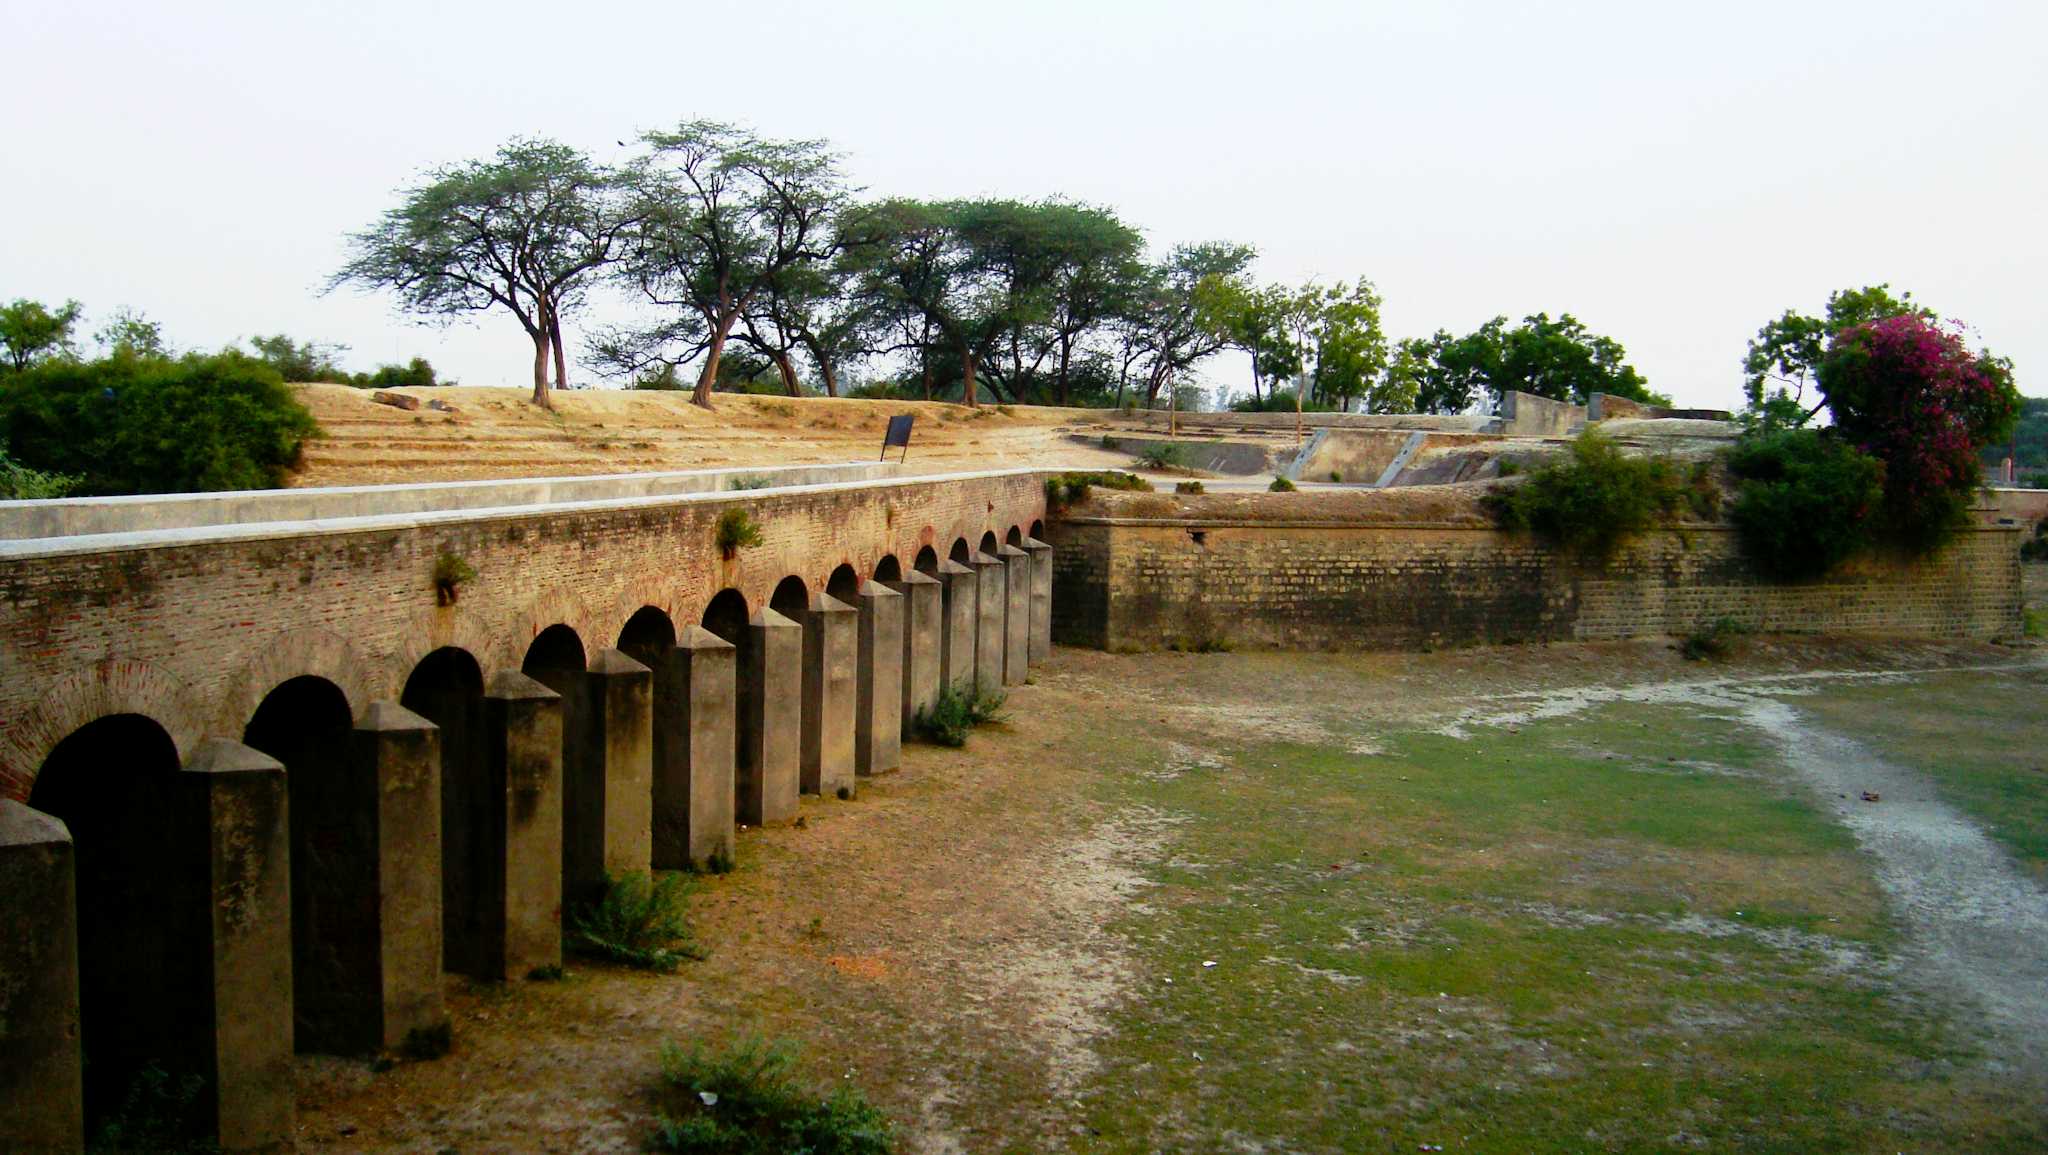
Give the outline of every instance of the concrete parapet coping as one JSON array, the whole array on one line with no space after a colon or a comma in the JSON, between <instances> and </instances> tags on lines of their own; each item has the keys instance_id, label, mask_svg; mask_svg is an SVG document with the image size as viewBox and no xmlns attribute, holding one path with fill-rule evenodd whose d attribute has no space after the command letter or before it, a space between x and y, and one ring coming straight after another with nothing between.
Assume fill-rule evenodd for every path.
<instances>
[{"instance_id":1,"label":"concrete parapet coping","mask_svg":"<svg viewBox=\"0 0 2048 1155\"><path fill-rule=\"evenodd\" d=\"M726 490L550 503L528 503L493 507L233 524L220 524L139 531L0 540L0 559L69 556L174 547L205 543L277 539L332 534L421 529L438 526L505 521L541 515L608 512L708 504L748 503L785 497L908 487L937 483L1058 474L1058 469L1020 468L888 477L877 480L815 483L756 490Z\"/></svg>"},{"instance_id":2,"label":"concrete parapet coping","mask_svg":"<svg viewBox=\"0 0 2048 1155\"><path fill-rule=\"evenodd\" d=\"M868 461L630 473L171 494L0 501L0 539L54 538L208 526L315 520L536 505L694 493L745 492L728 487L733 480L765 479L777 483L760 489L897 477L906 472L902 463Z\"/></svg>"}]
</instances>

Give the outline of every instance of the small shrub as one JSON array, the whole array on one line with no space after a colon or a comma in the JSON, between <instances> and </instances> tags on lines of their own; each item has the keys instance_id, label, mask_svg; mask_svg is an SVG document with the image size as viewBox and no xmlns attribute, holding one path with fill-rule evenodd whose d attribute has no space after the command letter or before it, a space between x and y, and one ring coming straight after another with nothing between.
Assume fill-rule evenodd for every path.
<instances>
[{"instance_id":1,"label":"small shrub","mask_svg":"<svg viewBox=\"0 0 2048 1155\"><path fill-rule=\"evenodd\" d=\"M83 477L79 475L60 474L31 469L16 462L0 447L0 500L27 500L61 498L70 495L83 483Z\"/></svg>"},{"instance_id":2,"label":"small shrub","mask_svg":"<svg viewBox=\"0 0 2048 1155\"><path fill-rule=\"evenodd\" d=\"M915 733L925 740L941 746L959 747L964 745L968 733L974 726L1002 720L1001 708L1006 696L1000 691L986 691L976 688L964 693L951 686L943 688L933 704L917 713L913 725Z\"/></svg>"},{"instance_id":3,"label":"small shrub","mask_svg":"<svg viewBox=\"0 0 2048 1155\"><path fill-rule=\"evenodd\" d=\"M1342 483L1342 478L1341 472L1336 470L1329 471L1329 480L1333 483Z\"/></svg>"},{"instance_id":4,"label":"small shrub","mask_svg":"<svg viewBox=\"0 0 2048 1155\"><path fill-rule=\"evenodd\" d=\"M845 396L854 399L888 400L922 400L922 392L894 382L884 381L861 383L846 391Z\"/></svg>"},{"instance_id":5,"label":"small shrub","mask_svg":"<svg viewBox=\"0 0 2048 1155\"><path fill-rule=\"evenodd\" d=\"M692 868L693 872L711 875L722 875L731 873L737 866L732 855L721 849L713 852L700 864L693 864Z\"/></svg>"},{"instance_id":6,"label":"small shrub","mask_svg":"<svg viewBox=\"0 0 2048 1155\"><path fill-rule=\"evenodd\" d=\"M1724 657L1731 651L1733 639L1746 631L1741 625L1732 618L1724 616L1707 625L1695 629L1680 641L1681 655L1688 660L1699 661Z\"/></svg>"},{"instance_id":7,"label":"small shrub","mask_svg":"<svg viewBox=\"0 0 2048 1155\"><path fill-rule=\"evenodd\" d=\"M194 1073L175 1079L153 1062L140 1069L130 1083L118 1108L102 1123L86 1149L91 1152L203 1153L220 1150L214 1142L196 1137L200 1115L199 1100L206 1087L206 1078Z\"/></svg>"},{"instance_id":8,"label":"small shrub","mask_svg":"<svg viewBox=\"0 0 2048 1155\"><path fill-rule=\"evenodd\" d=\"M1120 441L1116 438L1109 434L1103 434L1100 443L1101 448L1107 450L1117 450L1120 446Z\"/></svg>"},{"instance_id":9,"label":"small shrub","mask_svg":"<svg viewBox=\"0 0 2048 1155\"><path fill-rule=\"evenodd\" d=\"M773 478L765 475L753 474L734 476L728 480L728 489L734 491L751 491L772 487L775 483Z\"/></svg>"},{"instance_id":10,"label":"small shrub","mask_svg":"<svg viewBox=\"0 0 2048 1155\"><path fill-rule=\"evenodd\" d=\"M655 878L639 873L607 874L602 895L572 913L569 946L580 953L638 968L665 973L673 971L684 959L702 959L706 954L692 942L686 918L685 901L689 892L686 876L672 873Z\"/></svg>"},{"instance_id":11,"label":"small shrub","mask_svg":"<svg viewBox=\"0 0 2048 1155\"><path fill-rule=\"evenodd\" d=\"M1085 500L1089 488L1095 486L1118 490L1150 492L1154 488L1149 482L1133 474L1117 471L1071 471L1048 478L1045 483L1048 506L1055 512Z\"/></svg>"},{"instance_id":12,"label":"small shrub","mask_svg":"<svg viewBox=\"0 0 2048 1155\"><path fill-rule=\"evenodd\" d=\"M1189 448L1181 443L1167 441L1147 444L1138 454L1138 461L1147 468L1162 470L1187 468L1189 460Z\"/></svg>"},{"instance_id":13,"label":"small shrub","mask_svg":"<svg viewBox=\"0 0 2048 1155\"><path fill-rule=\"evenodd\" d=\"M1284 476L1275 476L1268 488L1270 492L1294 492L1298 489L1293 482Z\"/></svg>"},{"instance_id":14,"label":"small shrub","mask_svg":"<svg viewBox=\"0 0 2048 1155\"><path fill-rule=\"evenodd\" d=\"M1498 468L1498 475L1503 478L1514 477L1521 473L1521 464L1518 460L1511 458L1500 458Z\"/></svg>"},{"instance_id":15,"label":"small shrub","mask_svg":"<svg viewBox=\"0 0 2048 1155\"><path fill-rule=\"evenodd\" d=\"M2048 612L2031 608L2023 610L2023 632L2025 637L2032 638L2039 638L2048 633Z\"/></svg>"},{"instance_id":16,"label":"small shrub","mask_svg":"<svg viewBox=\"0 0 2048 1155\"><path fill-rule=\"evenodd\" d=\"M759 546L762 541L761 531L745 508L737 507L725 510L718 519L716 530L716 543L723 557L730 559L736 556L739 549Z\"/></svg>"},{"instance_id":17,"label":"small shrub","mask_svg":"<svg viewBox=\"0 0 2048 1155\"><path fill-rule=\"evenodd\" d=\"M888 1155L895 1142L888 1118L855 1089L841 1086L825 1097L805 1090L795 1078L796 1049L790 1044L745 1040L711 1053L696 1045L686 1050L671 1043L662 1047L655 1144L659 1149L696 1155L780 1155L797 1151L813 1155Z\"/></svg>"},{"instance_id":18,"label":"small shrub","mask_svg":"<svg viewBox=\"0 0 2048 1155\"><path fill-rule=\"evenodd\" d=\"M404 1037L399 1047L400 1054L408 1060L419 1061L430 1061L444 1057L452 1051L453 1044L452 1021L445 1019L428 1026L411 1028Z\"/></svg>"},{"instance_id":19,"label":"small shrub","mask_svg":"<svg viewBox=\"0 0 2048 1155\"><path fill-rule=\"evenodd\" d=\"M1503 529L1540 532L1570 549L1605 558L1629 535L1686 512L1709 517L1718 507L1718 496L1705 463L1685 472L1667 458L1627 456L1595 427L1575 438L1565 459L1541 466L1519 486L1495 488L1488 496L1487 506Z\"/></svg>"},{"instance_id":20,"label":"small shrub","mask_svg":"<svg viewBox=\"0 0 2048 1155\"><path fill-rule=\"evenodd\" d=\"M1202 482L1198 480L1184 480L1177 483L1174 491L1179 494L1197 495L1205 493L1205 488Z\"/></svg>"},{"instance_id":21,"label":"small shrub","mask_svg":"<svg viewBox=\"0 0 2048 1155\"><path fill-rule=\"evenodd\" d=\"M1788 429L1747 436L1729 453L1730 472L1739 479L1739 489L1731 513L1746 555L1759 570L1781 580L1802 580L1820 577L1870 544L1875 515L1883 500L1884 465L1826 430Z\"/></svg>"},{"instance_id":22,"label":"small shrub","mask_svg":"<svg viewBox=\"0 0 2048 1155\"><path fill-rule=\"evenodd\" d=\"M458 601L461 586L476 579L476 572L465 559L444 550L437 557L432 574L432 584L436 593L437 605L445 607L454 605Z\"/></svg>"}]
</instances>

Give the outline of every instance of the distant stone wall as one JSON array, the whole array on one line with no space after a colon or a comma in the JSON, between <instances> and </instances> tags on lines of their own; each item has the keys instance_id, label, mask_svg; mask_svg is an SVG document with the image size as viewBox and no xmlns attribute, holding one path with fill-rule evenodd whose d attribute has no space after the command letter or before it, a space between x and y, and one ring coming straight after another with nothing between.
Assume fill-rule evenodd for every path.
<instances>
[{"instance_id":1,"label":"distant stone wall","mask_svg":"<svg viewBox=\"0 0 2048 1155\"><path fill-rule=\"evenodd\" d=\"M1524 392L1509 390L1503 392L1500 405L1500 433L1513 435L1562 437L1587 420L1588 412L1584 407Z\"/></svg>"},{"instance_id":2,"label":"distant stone wall","mask_svg":"<svg viewBox=\"0 0 2048 1155\"><path fill-rule=\"evenodd\" d=\"M1659 419L1733 421L1733 416L1729 411L1710 409L1690 409L1651 405L1616 395L1596 392L1590 395L1586 410L1587 420L1595 422L1613 419Z\"/></svg>"},{"instance_id":3,"label":"distant stone wall","mask_svg":"<svg viewBox=\"0 0 2048 1155\"><path fill-rule=\"evenodd\" d=\"M1733 531L1716 527L1642 535L1606 565L1580 563L1529 537L1468 525L1231 524L1191 519L1075 518L1047 526L1055 548L1054 636L1062 642L1120 650L1216 645L1299 650L1394 649L1533 641L1599 640L1684 634L1725 616L1755 631L1986 639L2015 636L2021 632L2021 573L2013 529L1974 530L1938 558L1917 562L1863 560L1822 583L1787 585L1758 580L1743 560Z\"/></svg>"}]
</instances>

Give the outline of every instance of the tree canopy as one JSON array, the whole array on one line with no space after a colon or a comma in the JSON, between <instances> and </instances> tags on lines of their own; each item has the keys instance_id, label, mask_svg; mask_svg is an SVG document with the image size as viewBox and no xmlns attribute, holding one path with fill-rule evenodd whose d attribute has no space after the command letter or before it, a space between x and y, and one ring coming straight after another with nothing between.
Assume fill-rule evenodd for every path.
<instances>
[{"instance_id":1,"label":"tree canopy","mask_svg":"<svg viewBox=\"0 0 2048 1155\"><path fill-rule=\"evenodd\" d=\"M1830 294L1821 318L1788 309L1782 316L1765 324L1750 341L1743 365L1749 420L1769 428L1798 427L1814 417L1824 402L1806 405L1806 392L1833 337L1845 329L1899 315L1912 315L1933 321L1935 312L1914 302L1910 291L1893 296L1888 283L1836 291Z\"/></svg>"}]
</instances>

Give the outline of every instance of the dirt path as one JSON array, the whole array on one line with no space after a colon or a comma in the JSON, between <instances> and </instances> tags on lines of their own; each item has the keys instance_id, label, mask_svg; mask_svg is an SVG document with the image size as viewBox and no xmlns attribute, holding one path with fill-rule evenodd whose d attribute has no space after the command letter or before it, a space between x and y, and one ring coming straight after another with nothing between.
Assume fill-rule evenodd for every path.
<instances>
[{"instance_id":1,"label":"dirt path","mask_svg":"<svg viewBox=\"0 0 2048 1155\"><path fill-rule=\"evenodd\" d=\"M1903 922L1912 954L1904 974L1935 992L1973 1004L1999 1043L1987 1065L2048 1084L2048 893L2018 869L2010 856L1967 817L1938 798L1935 784L1922 773L1888 762L1857 741L1822 729L1784 700L1830 682L1904 680L1918 670L1871 671L1819 671L1759 677L1662 681L1632 686L1579 688L1524 696L1529 704L1505 710L1473 710L1442 729L1445 734L1468 737L1472 729L1568 716L1605 702L1687 704L1725 712L1770 737L1787 764L1869 855L1894 914ZM2029 663L1955 668L1983 672L2035 668L2044 663L2038 657Z\"/></svg>"}]
</instances>

